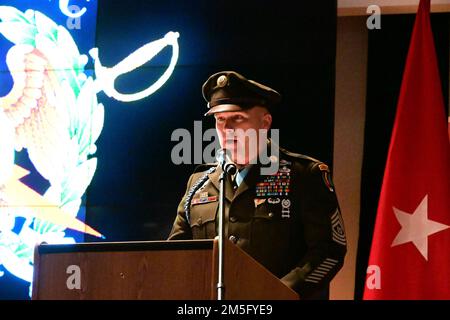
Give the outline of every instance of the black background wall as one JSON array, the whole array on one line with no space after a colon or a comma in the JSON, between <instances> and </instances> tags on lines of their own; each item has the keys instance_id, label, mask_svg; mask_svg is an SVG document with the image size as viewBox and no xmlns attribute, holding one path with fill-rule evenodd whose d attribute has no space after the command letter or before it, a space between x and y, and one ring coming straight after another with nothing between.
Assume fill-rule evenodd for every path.
<instances>
[{"instance_id":1,"label":"black background wall","mask_svg":"<svg viewBox=\"0 0 450 320\"><path fill-rule=\"evenodd\" d=\"M331 164L333 135L334 81L336 1L303 2L299 5L289 1L137 1L109 1L99 1L96 45L100 48L100 57L104 65L112 66L134 49L149 41L160 38L170 30L179 32L180 58L172 77L157 93L146 99L131 103L118 102L100 93L100 100L105 106L105 126L97 144L98 169L87 192L87 223L103 233L108 241L166 239L176 214L177 206L185 190L186 182L195 165L174 165L171 160L171 150L176 143L171 141L171 133L178 128L185 128L192 132L195 120L204 120L203 131L213 126L213 118L203 119L206 106L201 95L201 84L214 72L230 69L277 89L284 97L281 107L274 115L274 128L280 128L280 143L286 148L318 158ZM144 89L163 72L172 52L168 50L139 70L118 80L117 85L120 90L130 92ZM96 237L86 236L86 241L99 241Z\"/></svg>"}]
</instances>

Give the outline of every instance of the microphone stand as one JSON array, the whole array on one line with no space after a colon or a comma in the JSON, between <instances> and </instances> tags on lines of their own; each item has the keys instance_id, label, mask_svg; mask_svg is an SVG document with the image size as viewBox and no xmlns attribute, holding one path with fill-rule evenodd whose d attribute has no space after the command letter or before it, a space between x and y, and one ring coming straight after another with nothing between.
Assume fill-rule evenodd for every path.
<instances>
[{"instance_id":1,"label":"microphone stand","mask_svg":"<svg viewBox=\"0 0 450 320\"><path fill-rule=\"evenodd\" d=\"M219 196L219 239L218 254L219 258L218 265L218 272L217 295L217 300L224 300L225 283L224 280L224 255L225 233L225 184L227 180L227 176L230 174L233 175L237 170L236 166L233 162L224 160L222 163L222 172L219 178L220 185Z\"/></svg>"}]
</instances>

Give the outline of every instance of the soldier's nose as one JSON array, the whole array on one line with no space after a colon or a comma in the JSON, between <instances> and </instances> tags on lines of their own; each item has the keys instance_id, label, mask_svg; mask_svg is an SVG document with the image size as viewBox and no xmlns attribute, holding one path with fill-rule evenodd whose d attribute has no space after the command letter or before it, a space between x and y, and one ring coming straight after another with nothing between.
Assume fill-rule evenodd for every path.
<instances>
[{"instance_id":1,"label":"soldier's nose","mask_svg":"<svg viewBox=\"0 0 450 320\"><path fill-rule=\"evenodd\" d=\"M227 130L232 130L234 129L234 125L232 121L229 120L225 121L224 129L225 128Z\"/></svg>"}]
</instances>

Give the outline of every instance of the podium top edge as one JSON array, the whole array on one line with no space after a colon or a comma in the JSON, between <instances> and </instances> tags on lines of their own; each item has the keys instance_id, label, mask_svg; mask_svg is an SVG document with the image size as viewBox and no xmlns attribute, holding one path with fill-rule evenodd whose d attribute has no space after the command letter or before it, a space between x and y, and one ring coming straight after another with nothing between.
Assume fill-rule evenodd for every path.
<instances>
[{"instance_id":1,"label":"podium top edge","mask_svg":"<svg viewBox=\"0 0 450 320\"><path fill-rule=\"evenodd\" d=\"M206 240L193 240L149 241L135 241L113 242L90 242L71 244L40 244L37 249L39 254L53 254L62 253L85 252L96 252L139 251L166 250L212 250L214 240L204 239Z\"/></svg>"}]
</instances>

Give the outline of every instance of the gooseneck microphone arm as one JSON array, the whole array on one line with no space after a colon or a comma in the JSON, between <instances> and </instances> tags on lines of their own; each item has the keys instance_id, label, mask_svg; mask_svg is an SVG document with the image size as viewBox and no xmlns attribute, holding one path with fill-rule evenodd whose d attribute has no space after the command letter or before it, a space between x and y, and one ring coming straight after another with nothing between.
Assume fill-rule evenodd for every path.
<instances>
[{"instance_id":1,"label":"gooseneck microphone arm","mask_svg":"<svg viewBox=\"0 0 450 320\"><path fill-rule=\"evenodd\" d=\"M219 196L219 228L218 263L218 271L217 294L217 300L224 300L225 294L224 264L224 255L225 233L225 192L226 188L225 184L228 180L226 176L235 174L237 169L236 164L232 162L226 149L220 149L217 155L217 158L222 169L222 172L219 178L220 185Z\"/></svg>"}]
</instances>

